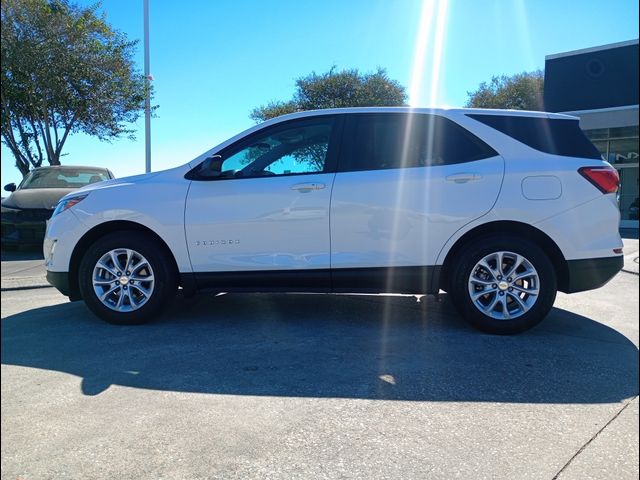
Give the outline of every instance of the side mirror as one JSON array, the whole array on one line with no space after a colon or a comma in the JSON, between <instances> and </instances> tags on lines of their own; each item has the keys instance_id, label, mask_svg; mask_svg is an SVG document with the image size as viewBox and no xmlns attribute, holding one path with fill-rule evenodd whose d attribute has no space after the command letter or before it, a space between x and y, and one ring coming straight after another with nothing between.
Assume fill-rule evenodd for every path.
<instances>
[{"instance_id":1,"label":"side mirror","mask_svg":"<svg viewBox=\"0 0 640 480\"><path fill-rule=\"evenodd\" d=\"M10 183L4 186L4 190L10 192L14 192L17 188L15 183Z\"/></svg>"},{"instance_id":2,"label":"side mirror","mask_svg":"<svg viewBox=\"0 0 640 480\"><path fill-rule=\"evenodd\" d=\"M217 177L221 176L222 164L222 157L219 155L214 155L205 159L200 166L198 173L204 177Z\"/></svg>"}]
</instances>

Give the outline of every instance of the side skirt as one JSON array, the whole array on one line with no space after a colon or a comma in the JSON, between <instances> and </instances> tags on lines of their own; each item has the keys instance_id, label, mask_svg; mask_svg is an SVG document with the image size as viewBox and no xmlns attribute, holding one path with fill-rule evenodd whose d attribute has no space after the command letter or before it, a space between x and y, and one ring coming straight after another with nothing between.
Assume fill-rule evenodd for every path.
<instances>
[{"instance_id":1,"label":"side skirt","mask_svg":"<svg viewBox=\"0 0 640 480\"><path fill-rule=\"evenodd\" d=\"M332 269L252 271L234 272L210 272L180 273L181 283L186 292L191 293L197 290L210 289L231 292L283 292L352 293L394 293L417 294L433 294L438 292L442 266L421 266L416 267L349 268Z\"/></svg>"}]
</instances>

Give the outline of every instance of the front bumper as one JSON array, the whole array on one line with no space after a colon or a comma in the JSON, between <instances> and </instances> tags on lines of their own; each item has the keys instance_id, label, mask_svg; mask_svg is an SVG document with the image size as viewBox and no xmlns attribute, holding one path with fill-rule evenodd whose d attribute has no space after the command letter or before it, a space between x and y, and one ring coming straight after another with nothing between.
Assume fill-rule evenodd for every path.
<instances>
[{"instance_id":1,"label":"front bumper","mask_svg":"<svg viewBox=\"0 0 640 480\"><path fill-rule=\"evenodd\" d=\"M68 297L71 301L80 300L81 298L79 292L76 291L77 289L72 288L70 281L70 277L68 272L57 272L47 271L46 278L48 282L64 295Z\"/></svg>"},{"instance_id":2,"label":"front bumper","mask_svg":"<svg viewBox=\"0 0 640 480\"><path fill-rule=\"evenodd\" d=\"M12 209L8 211L3 208L3 211L0 218L1 228L0 228L2 245L41 246L46 232L46 222L51 216L53 210L43 209L23 209L25 210Z\"/></svg>"},{"instance_id":3,"label":"front bumper","mask_svg":"<svg viewBox=\"0 0 640 480\"><path fill-rule=\"evenodd\" d=\"M571 260L567 261L568 271L568 285L565 293L573 293L600 288L613 278L623 267L625 258L621 255L619 256L589 259Z\"/></svg>"}]
</instances>

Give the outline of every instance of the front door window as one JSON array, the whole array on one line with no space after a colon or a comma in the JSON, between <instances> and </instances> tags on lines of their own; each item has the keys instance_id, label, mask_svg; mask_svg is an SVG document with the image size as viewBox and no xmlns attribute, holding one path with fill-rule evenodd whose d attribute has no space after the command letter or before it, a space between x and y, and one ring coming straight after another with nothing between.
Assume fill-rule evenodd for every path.
<instances>
[{"instance_id":1,"label":"front door window","mask_svg":"<svg viewBox=\"0 0 640 480\"><path fill-rule=\"evenodd\" d=\"M250 178L266 176L317 173L324 172L332 127L332 120L322 120L278 128L260 136L254 137L249 143L238 150L223 154L222 170L226 177L232 176L236 178Z\"/></svg>"}]
</instances>

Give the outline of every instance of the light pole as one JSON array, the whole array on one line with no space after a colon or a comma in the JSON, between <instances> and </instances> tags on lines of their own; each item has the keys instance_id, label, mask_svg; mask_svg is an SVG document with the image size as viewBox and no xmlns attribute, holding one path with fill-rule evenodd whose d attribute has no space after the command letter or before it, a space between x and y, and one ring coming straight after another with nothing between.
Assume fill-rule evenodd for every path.
<instances>
[{"instance_id":1,"label":"light pole","mask_svg":"<svg viewBox=\"0 0 640 480\"><path fill-rule=\"evenodd\" d=\"M146 90L145 103L145 173L149 173L151 170L151 147L150 142L151 138L150 129L150 92L151 78L150 71L149 48L149 0L143 0L144 20L144 70Z\"/></svg>"}]
</instances>

